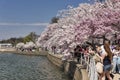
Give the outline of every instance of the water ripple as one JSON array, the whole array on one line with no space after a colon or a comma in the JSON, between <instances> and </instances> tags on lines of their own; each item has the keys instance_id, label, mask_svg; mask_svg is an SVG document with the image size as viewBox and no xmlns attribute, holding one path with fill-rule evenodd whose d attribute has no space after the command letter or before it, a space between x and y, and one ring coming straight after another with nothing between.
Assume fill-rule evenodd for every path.
<instances>
[{"instance_id":1,"label":"water ripple","mask_svg":"<svg viewBox=\"0 0 120 80\"><path fill-rule=\"evenodd\" d=\"M46 57L36 56L30 56L20 55L12 54L8 53L10 54L5 53L7 54L3 53L5 54L0 54L0 80L68 80L64 73L61 71L55 66L48 61Z\"/></svg>"}]
</instances>

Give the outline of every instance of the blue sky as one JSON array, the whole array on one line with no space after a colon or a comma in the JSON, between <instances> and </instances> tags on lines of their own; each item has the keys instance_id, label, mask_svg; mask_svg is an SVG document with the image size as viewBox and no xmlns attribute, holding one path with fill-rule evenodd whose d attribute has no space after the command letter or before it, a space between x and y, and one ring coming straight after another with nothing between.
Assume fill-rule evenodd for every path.
<instances>
[{"instance_id":1,"label":"blue sky","mask_svg":"<svg viewBox=\"0 0 120 80\"><path fill-rule=\"evenodd\" d=\"M0 0L0 40L5 39L12 37L22 37L30 33L31 32L37 32L35 33L39 34L43 31L46 26L50 21L52 17L56 16L56 15L58 11L59 10L66 9L68 5L72 5L74 7L78 6L81 3L89 2L89 0Z\"/></svg>"}]
</instances>

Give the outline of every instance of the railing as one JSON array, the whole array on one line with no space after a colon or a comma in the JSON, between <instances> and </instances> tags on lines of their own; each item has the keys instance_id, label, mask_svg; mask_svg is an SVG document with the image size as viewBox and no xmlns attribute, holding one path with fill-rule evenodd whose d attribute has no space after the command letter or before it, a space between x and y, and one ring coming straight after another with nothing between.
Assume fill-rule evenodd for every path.
<instances>
[{"instance_id":1,"label":"railing","mask_svg":"<svg viewBox=\"0 0 120 80\"><path fill-rule=\"evenodd\" d=\"M98 74L96 70L95 61L90 54L89 56L83 57L81 56L80 60L80 64L81 64L86 67L86 70L88 73L89 80L98 80Z\"/></svg>"},{"instance_id":2,"label":"railing","mask_svg":"<svg viewBox=\"0 0 120 80\"><path fill-rule=\"evenodd\" d=\"M89 56L83 56L85 57L81 56L80 60L80 64L84 66L86 69L86 70L88 73L89 80L98 80L98 74L96 70L96 68L95 61L91 55L87 55Z\"/></svg>"}]
</instances>

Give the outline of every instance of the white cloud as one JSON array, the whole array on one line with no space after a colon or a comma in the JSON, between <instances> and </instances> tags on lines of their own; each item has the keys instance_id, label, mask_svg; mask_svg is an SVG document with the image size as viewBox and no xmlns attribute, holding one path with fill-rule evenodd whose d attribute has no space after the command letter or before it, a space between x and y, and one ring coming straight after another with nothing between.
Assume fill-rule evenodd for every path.
<instances>
[{"instance_id":1,"label":"white cloud","mask_svg":"<svg viewBox=\"0 0 120 80\"><path fill-rule=\"evenodd\" d=\"M50 23L0 23L0 26L46 26Z\"/></svg>"}]
</instances>

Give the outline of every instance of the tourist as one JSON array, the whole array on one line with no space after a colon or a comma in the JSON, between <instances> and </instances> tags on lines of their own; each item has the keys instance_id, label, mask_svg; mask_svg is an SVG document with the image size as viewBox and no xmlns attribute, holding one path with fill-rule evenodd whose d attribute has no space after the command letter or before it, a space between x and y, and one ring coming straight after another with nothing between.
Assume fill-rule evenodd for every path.
<instances>
[{"instance_id":1,"label":"tourist","mask_svg":"<svg viewBox=\"0 0 120 80\"><path fill-rule=\"evenodd\" d=\"M80 46L76 46L76 48L74 50L74 58L77 58L78 48Z\"/></svg>"},{"instance_id":2,"label":"tourist","mask_svg":"<svg viewBox=\"0 0 120 80\"><path fill-rule=\"evenodd\" d=\"M55 53L56 55L56 46L52 46L51 48L54 55Z\"/></svg>"},{"instance_id":3,"label":"tourist","mask_svg":"<svg viewBox=\"0 0 120 80\"><path fill-rule=\"evenodd\" d=\"M89 60L88 59L89 53L89 47L87 46L83 49L84 57L85 61Z\"/></svg>"},{"instance_id":4,"label":"tourist","mask_svg":"<svg viewBox=\"0 0 120 80\"><path fill-rule=\"evenodd\" d=\"M79 64L81 57L82 59L83 54L82 56L82 47L78 45L77 45L75 49L74 50L74 55L75 53L74 57L77 57L77 61Z\"/></svg>"},{"instance_id":5,"label":"tourist","mask_svg":"<svg viewBox=\"0 0 120 80\"><path fill-rule=\"evenodd\" d=\"M102 53L102 57L103 67L103 77L105 77L106 76L108 80L112 80L112 77L110 76L110 72L112 68L112 63L113 55L110 49L110 43L107 39L104 43L104 53Z\"/></svg>"},{"instance_id":6,"label":"tourist","mask_svg":"<svg viewBox=\"0 0 120 80\"><path fill-rule=\"evenodd\" d=\"M118 49L118 57L117 62L118 72L120 75L120 46Z\"/></svg>"},{"instance_id":7,"label":"tourist","mask_svg":"<svg viewBox=\"0 0 120 80\"><path fill-rule=\"evenodd\" d=\"M94 51L92 46L90 45L89 44L88 51L90 55L94 55L95 51Z\"/></svg>"},{"instance_id":8,"label":"tourist","mask_svg":"<svg viewBox=\"0 0 120 80\"><path fill-rule=\"evenodd\" d=\"M102 56L102 49L100 44L95 44L95 49L96 51L93 58L95 60L96 64L96 69L98 73L99 77L98 75L99 80L102 80L103 76L103 69Z\"/></svg>"},{"instance_id":9,"label":"tourist","mask_svg":"<svg viewBox=\"0 0 120 80\"><path fill-rule=\"evenodd\" d=\"M67 54L65 54L67 53L63 54L62 59L63 62L67 61Z\"/></svg>"},{"instance_id":10,"label":"tourist","mask_svg":"<svg viewBox=\"0 0 120 80\"><path fill-rule=\"evenodd\" d=\"M114 73L118 72L116 70L117 65L118 55L119 52L118 47L115 47L113 50L113 67L112 72Z\"/></svg>"}]
</instances>

